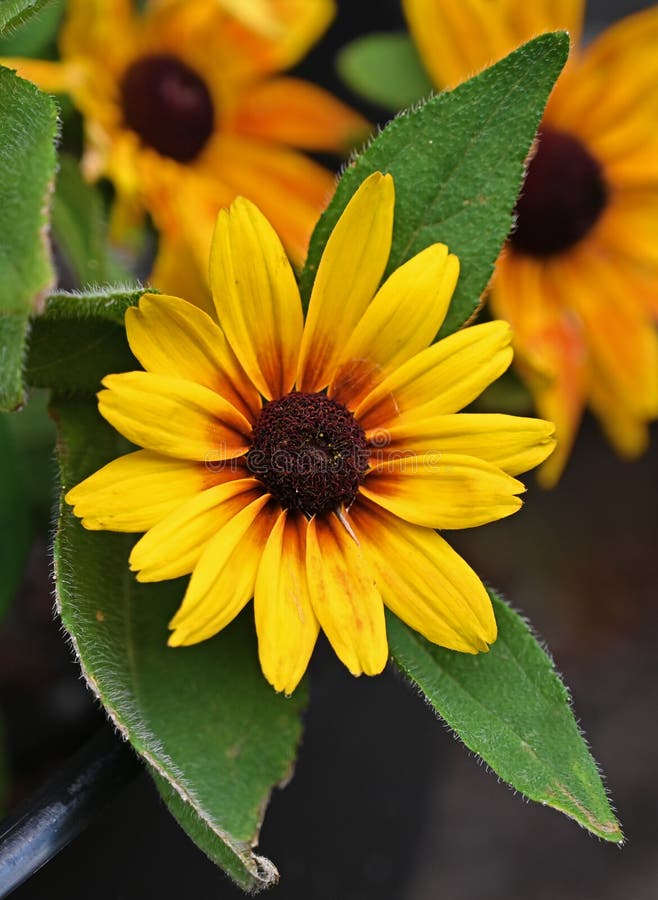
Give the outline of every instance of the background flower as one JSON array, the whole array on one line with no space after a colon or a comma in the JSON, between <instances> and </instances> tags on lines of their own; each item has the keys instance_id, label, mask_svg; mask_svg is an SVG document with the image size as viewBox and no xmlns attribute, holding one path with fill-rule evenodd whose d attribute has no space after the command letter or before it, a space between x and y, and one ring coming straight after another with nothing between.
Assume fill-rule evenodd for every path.
<instances>
[{"instance_id":1,"label":"background flower","mask_svg":"<svg viewBox=\"0 0 658 900\"><path fill-rule=\"evenodd\" d=\"M365 119L318 86L276 74L296 63L322 34L335 12L332 0L263 0L245 5L239 21L232 14L233 5L212 0L150 0L138 14L129 0L71 0L60 36L61 62L6 58L4 62L49 91L69 93L85 118L86 144L82 165L88 178L110 177L116 189L113 224L115 234L124 234L148 210L162 238L153 278L155 283L203 301L208 251L217 210L240 193L258 202L275 225L294 261L302 262L311 229L333 189L334 175L298 149L344 153L369 132ZM248 27L260 16L260 29Z\"/></svg>"},{"instance_id":2,"label":"background flower","mask_svg":"<svg viewBox=\"0 0 658 900\"><path fill-rule=\"evenodd\" d=\"M495 272L490 294L493 313L512 323L520 370L532 392L540 414L556 422L559 448L539 472L544 485L554 485L566 463L585 404L589 403L620 455L635 457L647 448L647 422L658 415L658 343L653 324L658 307L658 101L658 7L619 22L583 52L579 46L584 5L580 0L523 4L510 0L481 3L477 0L403 0L408 22L426 67L438 88L456 83L541 31L568 28L574 44L573 54L549 101L517 211L518 221Z\"/></svg>"}]
</instances>

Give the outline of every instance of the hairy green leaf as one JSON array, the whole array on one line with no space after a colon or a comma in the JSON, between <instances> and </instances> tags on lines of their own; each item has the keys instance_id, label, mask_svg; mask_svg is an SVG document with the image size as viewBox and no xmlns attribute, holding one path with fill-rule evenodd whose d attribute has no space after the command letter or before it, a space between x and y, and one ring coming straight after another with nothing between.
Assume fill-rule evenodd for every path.
<instances>
[{"instance_id":1,"label":"hairy green leaf","mask_svg":"<svg viewBox=\"0 0 658 900\"><path fill-rule=\"evenodd\" d=\"M49 388L60 394L72 396L89 396L99 390L101 379L107 374L141 368L129 349L123 322L126 308L137 304L145 290L127 285L76 294L59 293L50 296L44 314L34 319L25 370L25 377L28 384L34 387Z\"/></svg>"},{"instance_id":2,"label":"hairy green leaf","mask_svg":"<svg viewBox=\"0 0 658 900\"><path fill-rule=\"evenodd\" d=\"M56 108L52 100L31 84L18 78L10 70L0 69L0 208L3 214L0 229L0 411L17 409L23 401L22 367L30 316L47 290L53 278L47 237L47 217L49 197L55 170L55 152L54 143L57 127Z\"/></svg>"},{"instance_id":3,"label":"hairy green leaf","mask_svg":"<svg viewBox=\"0 0 658 900\"><path fill-rule=\"evenodd\" d=\"M0 4L0 33L20 26L50 2L50 0L3 0Z\"/></svg>"},{"instance_id":4,"label":"hairy green leaf","mask_svg":"<svg viewBox=\"0 0 658 900\"><path fill-rule=\"evenodd\" d=\"M330 233L355 190L374 171L389 172L394 176L396 193L395 224L388 273L432 243L445 242L461 261L461 275L441 335L449 334L465 323L475 311L491 276L496 259L512 224L512 213L523 177L525 161L551 90L567 58L569 43L568 34L560 32L537 37L476 77L393 120L343 174L333 199L315 227L301 281L303 295L307 303L321 254Z\"/></svg>"},{"instance_id":5,"label":"hairy green leaf","mask_svg":"<svg viewBox=\"0 0 658 900\"><path fill-rule=\"evenodd\" d=\"M246 891L251 891L270 886L278 881L278 872L269 859L252 852L248 844L234 846L224 840L204 821L191 804L185 801L168 781L151 768L151 774L163 800L178 823L195 843L213 862L230 875L236 883Z\"/></svg>"},{"instance_id":6,"label":"hairy green leaf","mask_svg":"<svg viewBox=\"0 0 658 900\"><path fill-rule=\"evenodd\" d=\"M54 55L56 34L65 6L65 0L43 0L39 3L30 2L14 4L14 11L18 7L25 7L4 30L0 30L0 57L13 57L26 56L42 58L49 58ZM0 21L3 15L7 17L12 4L6 0L0 0Z\"/></svg>"},{"instance_id":7,"label":"hairy green leaf","mask_svg":"<svg viewBox=\"0 0 658 900\"><path fill-rule=\"evenodd\" d=\"M250 609L216 637L193 647L167 648L167 624L182 599L184 583L139 584L128 569L128 556L135 536L86 531L63 501L55 550L57 597L62 620L75 646L85 676L120 730L167 784L166 799L180 822L208 853L241 885L252 889L266 886L276 879L276 869L252 851L271 789L289 777L301 733L300 713L306 701L303 687L289 700L275 693L265 680L259 668L252 613ZM125 450L125 443L98 414L94 402L83 400L57 401L52 408L58 427L58 452L64 491Z\"/></svg>"},{"instance_id":8,"label":"hairy green leaf","mask_svg":"<svg viewBox=\"0 0 658 900\"><path fill-rule=\"evenodd\" d=\"M372 33L353 40L340 51L336 60L337 70L343 81L357 94L392 111L407 107L432 93L432 85L424 69L412 40L407 33Z\"/></svg>"},{"instance_id":9,"label":"hairy green leaf","mask_svg":"<svg viewBox=\"0 0 658 900\"><path fill-rule=\"evenodd\" d=\"M388 616L389 643L394 661L469 749L476 753L502 778L529 798L561 811L601 838L618 843L623 840L621 829L612 811L596 765L579 730L570 706L568 692L547 655L533 636L525 622L494 593L490 591L500 634L488 653L473 656L441 648L428 642L392 615Z\"/></svg>"}]
</instances>

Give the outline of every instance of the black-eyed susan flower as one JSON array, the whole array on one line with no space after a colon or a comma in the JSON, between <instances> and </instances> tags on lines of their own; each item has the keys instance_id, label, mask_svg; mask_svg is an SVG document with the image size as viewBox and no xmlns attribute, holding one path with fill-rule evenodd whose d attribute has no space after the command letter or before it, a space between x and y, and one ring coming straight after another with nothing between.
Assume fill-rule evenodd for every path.
<instances>
[{"instance_id":1,"label":"black-eyed susan flower","mask_svg":"<svg viewBox=\"0 0 658 900\"><path fill-rule=\"evenodd\" d=\"M579 46L584 0L538 0L529 4L506 0L403 0L408 22L426 67L438 87L453 85L542 31L567 28L572 34L573 54L549 101L516 213L518 222L498 263L489 295L494 313L512 324L520 369L534 395L539 413L556 422L558 448L539 473L546 485L555 483L566 461L585 405L589 403L619 454L631 458L645 451L648 439L647 423L658 415L658 343L653 325L658 303L658 6L620 21L582 51Z\"/></svg>"},{"instance_id":2,"label":"black-eyed susan flower","mask_svg":"<svg viewBox=\"0 0 658 900\"><path fill-rule=\"evenodd\" d=\"M240 193L256 202L274 224L293 260L302 262L310 232L334 187L334 175L298 150L321 150L343 154L368 132L367 122L324 90L302 80L277 74L297 62L324 31L335 12L332 0L253 0L241 4L224 0L147 0L140 14L130 0L70 0L60 38L61 62L9 58L3 61L47 90L69 94L84 116L86 139L83 167L90 180L107 175L117 189L113 225L119 233L146 209L162 235L154 281L173 291L185 287L196 295L205 280L210 242L218 209Z\"/></svg>"},{"instance_id":3,"label":"black-eyed susan flower","mask_svg":"<svg viewBox=\"0 0 658 900\"><path fill-rule=\"evenodd\" d=\"M139 581L158 581L192 573L184 599L171 624L171 646L194 644L223 630L253 596L260 658L264 674L276 689L291 693L306 670L320 627L352 674L378 674L388 660L384 605L434 643L468 653L484 652L497 635L490 599L479 578L436 530L476 526L518 511L523 485L514 476L542 462L554 447L552 423L504 415L457 413L511 364L510 327L504 322L480 323L432 344L446 312L458 277L459 262L442 244L433 244L396 270L380 286L392 241L394 190L392 178L375 173L361 185L333 230L321 259L305 323L298 287L279 238L257 207L241 197L219 214L209 267L217 319L173 296L147 295L125 315L129 343L145 371L109 375L99 396L99 411L120 433L142 448L114 461L68 492L66 498L86 528L147 533L134 545L129 562Z\"/></svg>"}]
</instances>

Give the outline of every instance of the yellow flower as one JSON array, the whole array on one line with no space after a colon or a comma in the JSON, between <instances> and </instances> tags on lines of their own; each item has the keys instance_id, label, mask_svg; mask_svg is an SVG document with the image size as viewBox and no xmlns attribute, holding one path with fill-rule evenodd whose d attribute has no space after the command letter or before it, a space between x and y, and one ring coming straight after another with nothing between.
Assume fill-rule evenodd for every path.
<instances>
[{"instance_id":1,"label":"yellow flower","mask_svg":"<svg viewBox=\"0 0 658 900\"><path fill-rule=\"evenodd\" d=\"M130 0L69 0L68 14L60 36L61 63L16 58L2 61L49 91L69 93L84 116L87 142L82 165L90 180L105 175L113 181L117 194L114 219L115 232L123 232L146 210L150 213L163 238L154 280L166 287L169 276L179 285L190 263L198 268L188 274L191 292L205 282L208 253L217 211L240 194L256 201L275 225L294 261L303 261L309 235L334 186L334 175L294 148L344 153L369 130L366 121L324 90L302 80L276 74L297 62L324 31L335 12L332 0L253 0L243 3L215 0L150 0L140 15ZM241 18L231 15L236 6Z\"/></svg>"},{"instance_id":2,"label":"yellow flower","mask_svg":"<svg viewBox=\"0 0 658 900\"><path fill-rule=\"evenodd\" d=\"M129 343L145 371L109 375L99 396L99 412L125 437L144 448L115 460L71 490L66 497L86 528L146 533L133 548L129 563L142 582L192 575L185 597L170 626L172 646L198 643L222 630L253 596L262 670L276 689L292 693L306 669L320 626L351 673L378 674L388 660L384 605L432 642L467 653L485 651L497 635L490 599L478 577L434 529L468 528L505 517L520 508L523 485L513 476L540 463L553 449L551 422L493 414L456 414L507 368L512 358L510 327L501 321L473 326L433 344L458 278L458 261L442 244L433 244L392 273L380 287L392 241L394 190L392 178L375 172L356 192L334 229L322 255L305 323L298 287L278 236L257 208L241 197L219 214L209 265L217 321L182 299L163 295L147 296L125 316Z\"/></svg>"},{"instance_id":3,"label":"yellow flower","mask_svg":"<svg viewBox=\"0 0 658 900\"><path fill-rule=\"evenodd\" d=\"M539 474L547 486L557 481L567 460L584 408L588 403L619 453L631 459L647 449L648 421L658 416L658 342L653 323L658 303L658 6L620 21L585 50L578 49L584 8L584 0L403 0L408 22L426 67L437 86L452 85L498 59L539 32L564 28L570 30L575 50L550 99L516 213L519 219L497 266L489 295L494 313L512 324L520 369L534 395L538 412L557 423L558 449Z\"/></svg>"}]
</instances>

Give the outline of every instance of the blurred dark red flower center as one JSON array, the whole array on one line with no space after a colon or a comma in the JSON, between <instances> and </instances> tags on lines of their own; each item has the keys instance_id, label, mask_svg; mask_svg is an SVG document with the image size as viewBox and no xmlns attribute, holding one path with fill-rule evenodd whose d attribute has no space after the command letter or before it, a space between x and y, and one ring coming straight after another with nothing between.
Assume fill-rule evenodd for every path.
<instances>
[{"instance_id":1,"label":"blurred dark red flower center","mask_svg":"<svg viewBox=\"0 0 658 900\"><path fill-rule=\"evenodd\" d=\"M283 508L300 511L309 516L328 512L350 506L356 497L362 477L368 465L369 454L363 429L346 407L320 393L295 392L265 404L253 428L253 445L247 456L247 467L254 476L260 479L267 489Z\"/></svg>"},{"instance_id":2,"label":"blurred dark red flower center","mask_svg":"<svg viewBox=\"0 0 658 900\"><path fill-rule=\"evenodd\" d=\"M568 250L589 233L605 208L608 192L601 166L580 140L570 134L543 126L538 135L537 151L530 163L523 189L515 210L518 219L516 227L510 238L511 245L516 251L540 257L548 257Z\"/></svg>"},{"instance_id":3,"label":"blurred dark red flower center","mask_svg":"<svg viewBox=\"0 0 658 900\"><path fill-rule=\"evenodd\" d=\"M125 125L137 133L143 142L163 155L181 162L190 162L196 158L212 135L215 117L212 99L206 84L192 69L172 55L153 55L141 58L128 67L120 83L120 100Z\"/></svg>"}]
</instances>

